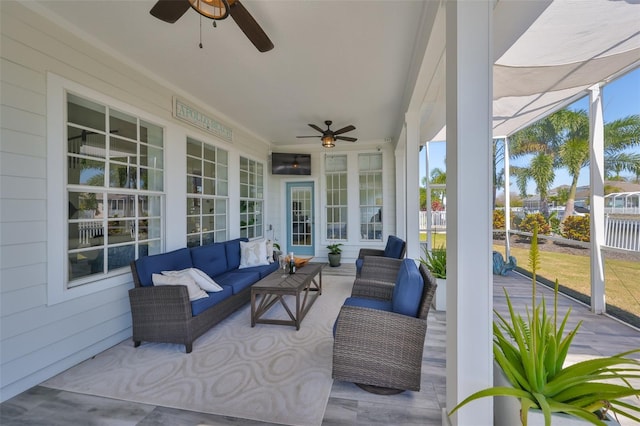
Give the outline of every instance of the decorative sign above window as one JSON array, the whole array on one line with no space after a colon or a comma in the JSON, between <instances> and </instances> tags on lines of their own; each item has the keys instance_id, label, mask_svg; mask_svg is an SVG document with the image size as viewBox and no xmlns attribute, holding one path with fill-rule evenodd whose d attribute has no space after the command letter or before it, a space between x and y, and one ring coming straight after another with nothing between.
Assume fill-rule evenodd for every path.
<instances>
[{"instance_id":1,"label":"decorative sign above window","mask_svg":"<svg viewBox=\"0 0 640 426\"><path fill-rule=\"evenodd\" d=\"M173 116L194 126L221 138L231 143L233 138L232 130L221 123L175 97L173 99Z\"/></svg>"}]
</instances>

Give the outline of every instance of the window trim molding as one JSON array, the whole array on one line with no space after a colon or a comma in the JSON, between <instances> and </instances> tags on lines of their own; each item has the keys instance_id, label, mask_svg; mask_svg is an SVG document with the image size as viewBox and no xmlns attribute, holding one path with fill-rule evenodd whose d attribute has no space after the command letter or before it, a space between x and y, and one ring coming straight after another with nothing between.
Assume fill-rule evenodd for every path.
<instances>
[{"instance_id":1,"label":"window trim molding","mask_svg":"<svg viewBox=\"0 0 640 426\"><path fill-rule=\"evenodd\" d=\"M169 123L136 107L50 72L47 72L46 127L47 149L47 281L47 305L49 306L92 294L111 288L131 283L132 281L129 271L98 279L90 283L73 287L67 288L68 274L66 257L68 252L67 219L65 214L68 196L65 182L66 146L64 141L66 114L65 92L70 91L135 115L140 119L147 120L162 127L166 135ZM166 221L162 220L163 238L161 242L164 249L166 243ZM161 193L166 196L167 172L163 176L165 190ZM163 202L162 215L166 215L166 202Z\"/></svg>"}]
</instances>

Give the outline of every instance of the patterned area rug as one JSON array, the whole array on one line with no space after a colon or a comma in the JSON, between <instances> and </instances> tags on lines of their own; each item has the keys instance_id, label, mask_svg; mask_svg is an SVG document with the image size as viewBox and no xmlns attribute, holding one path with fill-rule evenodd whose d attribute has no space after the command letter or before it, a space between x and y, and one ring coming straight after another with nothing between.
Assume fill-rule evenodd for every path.
<instances>
[{"instance_id":1,"label":"patterned area rug","mask_svg":"<svg viewBox=\"0 0 640 426\"><path fill-rule=\"evenodd\" d=\"M324 275L322 293L303 320L299 332L292 326L257 324L255 328L250 328L250 306L246 306L232 315L195 341L192 354L185 354L183 345L146 343L135 349L129 339L43 383L43 386L69 391L180 409L290 425L321 425L332 384L331 371L333 338L332 327L343 301L350 293L354 277ZM272 315L285 319L286 314L279 304L272 308Z\"/></svg>"}]
</instances>

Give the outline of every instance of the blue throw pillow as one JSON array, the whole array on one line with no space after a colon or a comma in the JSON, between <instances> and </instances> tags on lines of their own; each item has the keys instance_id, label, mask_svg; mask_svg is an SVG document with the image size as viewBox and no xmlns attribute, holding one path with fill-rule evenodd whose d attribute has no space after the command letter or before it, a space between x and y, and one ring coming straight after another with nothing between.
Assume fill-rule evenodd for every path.
<instances>
[{"instance_id":1,"label":"blue throw pillow","mask_svg":"<svg viewBox=\"0 0 640 426\"><path fill-rule=\"evenodd\" d=\"M399 259L402 256L405 244L404 240L392 235L388 237L387 243L385 247L384 253L384 257Z\"/></svg>"},{"instance_id":2,"label":"blue throw pillow","mask_svg":"<svg viewBox=\"0 0 640 426\"><path fill-rule=\"evenodd\" d=\"M392 308L393 312L413 317L417 317L423 290L424 284L418 268L412 259L404 259L399 270L392 298Z\"/></svg>"},{"instance_id":3,"label":"blue throw pillow","mask_svg":"<svg viewBox=\"0 0 640 426\"><path fill-rule=\"evenodd\" d=\"M189 248L183 248L165 253L148 256L143 256L136 260L136 267L141 286L153 286L152 273L160 273L164 270L181 270L192 267L192 262Z\"/></svg>"}]
</instances>

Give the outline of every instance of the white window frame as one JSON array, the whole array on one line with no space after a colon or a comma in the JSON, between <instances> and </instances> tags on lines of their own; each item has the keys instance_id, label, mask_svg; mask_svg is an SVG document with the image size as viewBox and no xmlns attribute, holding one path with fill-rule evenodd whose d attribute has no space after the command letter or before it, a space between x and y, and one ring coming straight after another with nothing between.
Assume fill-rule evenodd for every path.
<instances>
[{"instance_id":1,"label":"white window frame","mask_svg":"<svg viewBox=\"0 0 640 426\"><path fill-rule=\"evenodd\" d=\"M349 184L348 161L348 154L344 153L345 154L327 155L325 159L325 227L324 238L328 241L348 241L349 221L349 208L348 204ZM330 224L333 226L342 224L347 228L343 238L329 238L328 231L328 227ZM327 166L329 159L335 157L343 157L345 162L345 169L337 171L329 170ZM329 222L329 210L334 208L344 209L345 213L340 222ZM346 204L334 204L336 191L346 191ZM335 178L336 175L340 180L344 180L345 184L345 188L330 186L327 178Z\"/></svg>"},{"instance_id":2,"label":"white window frame","mask_svg":"<svg viewBox=\"0 0 640 426\"><path fill-rule=\"evenodd\" d=\"M221 200L225 202L225 218L226 225L224 229L216 229L211 232L214 236L214 241L218 242L229 240L229 226L230 222L229 201L229 193L230 189L229 180L229 162L230 154L228 150L216 146L203 141L198 138L191 137L187 137L185 158L187 161L191 158L200 160L203 165L207 161L201 153L200 157L191 156L188 152L189 150L188 145L190 141L201 143L201 151L205 146L216 151L216 161L211 163L215 165L216 169L223 164L218 163L219 152L224 151L227 157L227 161L224 165L227 169L227 174L226 179L220 179L217 171L215 177L206 176L203 169L199 178L212 180L216 188L215 195L204 193L204 189L201 193L192 193L187 190L186 195L188 207L190 199L200 199L200 208L202 208L203 200L212 200L215 202ZM187 244L190 236L200 235L200 245L202 245L203 230L201 226L198 232L186 232ZM225 194L219 194L219 187L222 182L226 183L227 190ZM215 235L224 230L225 236L224 240L215 240ZM189 185L189 179L195 175L186 173L187 185ZM198 215L201 225L203 214L202 209ZM189 217L194 217L197 215L191 215L187 214L187 225L189 222Z\"/></svg>"},{"instance_id":3,"label":"white window frame","mask_svg":"<svg viewBox=\"0 0 640 426\"><path fill-rule=\"evenodd\" d=\"M380 224L372 227L370 217L376 214L375 208L381 213L384 207L384 156L379 152L376 153L358 153L358 197L359 207L358 211L359 221L359 231L360 241L378 242L383 240L384 230L382 221L374 222ZM362 177L365 176L368 183L375 175L379 175L380 186L379 190L382 197L379 204L376 199L374 203L364 204L362 197L362 191L374 191L379 188L360 188ZM360 167L360 156L367 156L369 157L380 156L380 169L375 169L369 168L363 171ZM380 238L366 238L362 236L362 231L363 225L368 231L373 227L374 233L379 226ZM364 208L370 211L364 216L362 212Z\"/></svg>"},{"instance_id":4,"label":"white window frame","mask_svg":"<svg viewBox=\"0 0 640 426\"><path fill-rule=\"evenodd\" d=\"M65 140L66 130L66 92L71 92L135 116L141 119L163 127L166 136L167 122L149 114L144 111L94 90L52 73L47 73L47 248L47 304L52 305L99 292L114 287L131 283L130 271L123 268L108 274L100 274L86 284L68 287L68 230L67 177L67 145ZM161 196L162 201L161 212L161 251L164 251L166 242L165 222L166 218L166 190L167 173L163 173L163 191L155 193Z\"/></svg>"},{"instance_id":5,"label":"white window frame","mask_svg":"<svg viewBox=\"0 0 640 426\"><path fill-rule=\"evenodd\" d=\"M239 195L239 203L238 207L241 215L240 224L242 220L242 212L241 206L243 202L253 202L258 203L261 207L261 222L260 224L261 234L255 233L252 237L245 236L250 239L257 239L265 237L265 229L264 225L265 213L265 203L264 196L266 176L266 166L264 162L247 157L249 156L240 155L239 160L239 186L240 190ZM246 182L249 192L249 196L251 193L251 189L253 186L256 197L247 196L247 197L242 195L242 187L243 183L240 175L243 173L242 164L243 159L251 163L255 163L256 169L259 164L262 168L262 187L257 184L258 172L249 175L250 179L252 175L256 177L256 182ZM249 229L249 226L257 228L258 224L254 224L244 226L240 225L239 229L241 237L245 237L243 234L243 229ZM251 170L247 170L248 173Z\"/></svg>"}]
</instances>

